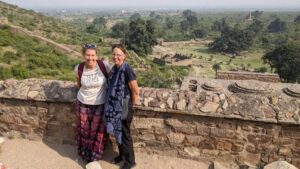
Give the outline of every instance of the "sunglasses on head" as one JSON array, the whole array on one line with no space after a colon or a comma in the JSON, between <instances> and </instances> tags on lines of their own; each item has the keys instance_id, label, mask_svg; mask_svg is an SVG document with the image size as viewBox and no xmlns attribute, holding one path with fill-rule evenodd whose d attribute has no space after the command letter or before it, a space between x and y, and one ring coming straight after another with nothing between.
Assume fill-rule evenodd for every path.
<instances>
[{"instance_id":1,"label":"sunglasses on head","mask_svg":"<svg viewBox=\"0 0 300 169\"><path fill-rule=\"evenodd\" d=\"M98 47L94 44L86 44L82 46L84 47L82 48L89 49L96 49Z\"/></svg>"}]
</instances>

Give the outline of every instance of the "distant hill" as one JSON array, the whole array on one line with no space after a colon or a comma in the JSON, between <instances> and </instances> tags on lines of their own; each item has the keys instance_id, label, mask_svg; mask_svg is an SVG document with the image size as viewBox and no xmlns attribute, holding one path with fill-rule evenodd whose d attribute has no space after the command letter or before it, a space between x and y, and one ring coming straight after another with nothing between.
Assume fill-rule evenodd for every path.
<instances>
[{"instance_id":1,"label":"distant hill","mask_svg":"<svg viewBox=\"0 0 300 169\"><path fill-rule=\"evenodd\" d=\"M76 64L80 62L79 60L70 59L68 56L60 52L53 47L41 42L37 38L31 37L27 35L17 34L12 31L13 28L6 25L0 25L0 80L11 78L21 79L28 78L44 78L51 79L70 80L74 80L73 68Z\"/></svg>"},{"instance_id":2,"label":"distant hill","mask_svg":"<svg viewBox=\"0 0 300 169\"><path fill-rule=\"evenodd\" d=\"M55 18L46 16L40 13L34 11L21 8L15 5L13 5L0 1L0 19L7 19L8 23L22 27L28 30L33 32L38 35L51 39L60 43L71 44L81 44L81 36L83 36L78 29L65 21L63 22Z\"/></svg>"}]
</instances>

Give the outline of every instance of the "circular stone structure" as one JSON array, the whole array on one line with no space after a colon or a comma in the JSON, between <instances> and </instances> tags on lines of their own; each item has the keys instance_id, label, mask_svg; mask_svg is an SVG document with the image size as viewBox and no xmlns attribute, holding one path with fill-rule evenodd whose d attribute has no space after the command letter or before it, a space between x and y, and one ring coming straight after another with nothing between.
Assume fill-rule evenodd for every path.
<instances>
[{"instance_id":1,"label":"circular stone structure","mask_svg":"<svg viewBox=\"0 0 300 169\"><path fill-rule=\"evenodd\" d=\"M203 89L210 91L219 91L223 88L222 87L218 82L205 82L202 86Z\"/></svg>"},{"instance_id":2,"label":"circular stone structure","mask_svg":"<svg viewBox=\"0 0 300 169\"><path fill-rule=\"evenodd\" d=\"M231 85L230 86L231 91L235 92L236 93L256 94L263 94L270 93L271 91L271 90L267 84L255 81L249 80L245 80L247 81L242 81L236 82Z\"/></svg>"},{"instance_id":3,"label":"circular stone structure","mask_svg":"<svg viewBox=\"0 0 300 169\"><path fill-rule=\"evenodd\" d=\"M189 81L191 84L197 84L198 83L197 80L193 80L193 79Z\"/></svg>"},{"instance_id":4,"label":"circular stone structure","mask_svg":"<svg viewBox=\"0 0 300 169\"><path fill-rule=\"evenodd\" d=\"M189 85L188 89L189 87L189 91L196 92L197 90L197 85Z\"/></svg>"},{"instance_id":5,"label":"circular stone structure","mask_svg":"<svg viewBox=\"0 0 300 169\"><path fill-rule=\"evenodd\" d=\"M286 88L283 89L284 92L288 95L292 97L296 97L300 98L300 86L299 86L294 85L290 86Z\"/></svg>"}]
</instances>

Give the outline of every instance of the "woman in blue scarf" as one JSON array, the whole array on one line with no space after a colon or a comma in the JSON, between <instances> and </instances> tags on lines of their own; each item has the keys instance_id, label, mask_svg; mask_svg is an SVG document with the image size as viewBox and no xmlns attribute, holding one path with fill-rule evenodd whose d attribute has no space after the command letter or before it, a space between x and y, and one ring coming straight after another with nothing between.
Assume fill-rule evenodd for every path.
<instances>
[{"instance_id":1,"label":"woman in blue scarf","mask_svg":"<svg viewBox=\"0 0 300 169\"><path fill-rule=\"evenodd\" d=\"M130 126L133 116L133 106L138 103L139 91L136 79L136 76L133 70L127 63L125 60L128 54L125 48L121 44L117 44L112 46L112 59L115 65L113 67L110 73L108 80L108 88L106 97L106 101L104 110L107 130L108 133L112 133L114 135L118 145L119 151L119 155L111 162L118 163L124 161L123 166L122 164L121 169L129 169L136 165L134 153L132 138L130 132Z\"/></svg>"}]
</instances>

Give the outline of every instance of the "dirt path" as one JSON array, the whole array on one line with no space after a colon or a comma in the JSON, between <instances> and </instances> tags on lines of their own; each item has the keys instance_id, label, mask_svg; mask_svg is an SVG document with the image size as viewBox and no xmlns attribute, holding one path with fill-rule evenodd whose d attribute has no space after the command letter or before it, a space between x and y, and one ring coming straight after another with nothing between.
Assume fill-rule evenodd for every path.
<instances>
[{"instance_id":1,"label":"dirt path","mask_svg":"<svg viewBox=\"0 0 300 169\"><path fill-rule=\"evenodd\" d=\"M12 28L12 30L15 32L27 35L28 36L36 38L41 41L46 43L54 47L60 51L66 54L72 58L81 58L82 55L78 52L62 44L56 42L52 40L36 34L33 32L23 28L22 27L11 24L8 25Z\"/></svg>"},{"instance_id":2,"label":"dirt path","mask_svg":"<svg viewBox=\"0 0 300 169\"><path fill-rule=\"evenodd\" d=\"M60 145L47 143L40 141L31 141L19 139L12 140L6 140L2 147L2 151L0 155L0 161L2 161L8 169L80 169L85 168L85 163L81 159L77 157L76 146L66 145ZM136 159L137 165L134 169L208 169L208 163L200 162L195 161L164 156L152 155L141 153L136 153ZM119 166L108 163L112 158L112 154L106 152L103 159L99 162L103 169L118 169Z\"/></svg>"}]
</instances>

